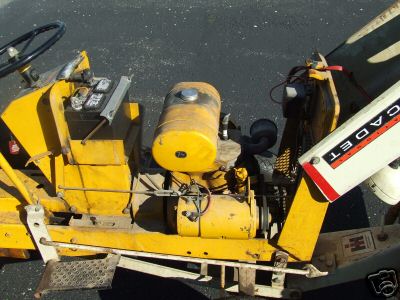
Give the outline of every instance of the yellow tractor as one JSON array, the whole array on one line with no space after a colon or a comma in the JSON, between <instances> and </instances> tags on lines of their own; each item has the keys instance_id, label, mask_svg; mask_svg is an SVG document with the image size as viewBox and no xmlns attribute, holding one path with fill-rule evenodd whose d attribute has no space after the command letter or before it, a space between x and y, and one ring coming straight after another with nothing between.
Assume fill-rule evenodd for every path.
<instances>
[{"instance_id":1,"label":"yellow tractor","mask_svg":"<svg viewBox=\"0 0 400 300\"><path fill-rule=\"evenodd\" d=\"M181 82L173 86L166 96L150 150L141 146L142 116L143 107L130 99L131 78L123 76L118 80L95 76L91 70L88 55L83 51L69 62L42 74L36 72L31 62L58 41L66 31L65 24L59 21L35 29L0 48L0 55L9 55L8 61L0 66L0 78L16 71L22 76L26 86L1 112L1 119L10 134L9 153L0 154L0 256L28 258L31 250L38 250L47 266L35 295L39 298L48 291L110 287L116 266L163 277L195 281L201 284L218 286L227 291L260 296L294 298L300 297L304 281L324 278L333 269L371 255L393 244L374 242L374 248L349 258L335 243L344 243L343 237L360 234L364 230L319 235L329 203L320 189L303 170L298 158L335 130L338 124L340 103L331 70L324 55L315 52L304 66L293 68L284 83L283 111L286 121L277 156L268 150L276 143L278 129L271 120L261 119L252 123L248 137L222 108L220 93L211 85L204 82ZM168 266L168 260L199 264L200 274ZM51 33L43 44L30 51L32 41L44 32ZM267 282L256 282L256 271L273 273ZM211 277L207 271L208 267L218 266L219 277ZM373 238L380 229L369 229L364 239ZM13 162L16 155L25 159L23 168ZM293 279L293 286L285 279L286 275ZM67 255L76 258L64 260Z\"/></svg>"}]
</instances>

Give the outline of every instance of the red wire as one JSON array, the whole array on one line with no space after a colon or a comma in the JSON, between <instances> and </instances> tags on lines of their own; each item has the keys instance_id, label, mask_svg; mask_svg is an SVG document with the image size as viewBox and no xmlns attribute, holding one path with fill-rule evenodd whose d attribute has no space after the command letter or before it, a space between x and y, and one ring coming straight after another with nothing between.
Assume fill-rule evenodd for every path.
<instances>
[{"instance_id":1,"label":"red wire","mask_svg":"<svg viewBox=\"0 0 400 300\"><path fill-rule=\"evenodd\" d=\"M368 99L369 102L373 101L372 97L368 94L364 88L358 83L354 76L354 73L350 71L346 68L342 66L338 65L333 65L335 66L328 66L319 70L326 71L337 71L342 72L348 77L350 81L358 90L364 97Z\"/></svg>"}]
</instances>

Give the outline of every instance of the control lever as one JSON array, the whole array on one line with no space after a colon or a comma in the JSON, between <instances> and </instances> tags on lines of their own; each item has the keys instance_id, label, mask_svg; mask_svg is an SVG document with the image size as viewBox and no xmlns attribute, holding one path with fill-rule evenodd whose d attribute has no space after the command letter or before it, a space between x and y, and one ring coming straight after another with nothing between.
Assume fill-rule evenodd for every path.
<instances>
[{"instance_id":1,"label":"control lever","mask_svg":"<svg viewBox=\"0 0 400 300\"><path fill-rule=\"evenodd\" d=\"M80 54L78 56L71 61L66 64L61 70L57 76L57 80L69 80L71 76L80 63L83 61L84 57Z\"/></svg>"},{"instance_id":2,"label":"control lever","mask_svg":"<svg viewBox=\"0 0 400 300\"><path fill-rule=\"evenodd\" d=\"M67 81L72 82L77 82L81 83L92 84L94 76L93 72L89 69L86 69L81 72L71 74L67 80Z\"/></svg>"},{"instance_id":3,"label":"control lever","mask_svg":"<svg viewBox=\"0 0 400 300\"><path fill-rule=\"evenodd\" d=\"M89 133L81 142L82 145L85 145L87 141L88 140L102 127L109 121L105 118L103 118Z\"/></svg>"}]
</instances>

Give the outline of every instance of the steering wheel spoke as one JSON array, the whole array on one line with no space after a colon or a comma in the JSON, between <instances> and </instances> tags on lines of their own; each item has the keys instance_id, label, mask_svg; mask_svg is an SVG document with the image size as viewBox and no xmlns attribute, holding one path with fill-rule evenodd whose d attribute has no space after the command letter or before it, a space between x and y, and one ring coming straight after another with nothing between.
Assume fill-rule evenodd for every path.
<instances>
[{"instance_id":1,"label":"steering wheel spoke","mask_svg":"<svg viewBox=\"0 0 400 300\"><path fill-rule=\"evenodd\" d=\"M23 54L35 38L37 34L36 32L33 32L32 36L27 41L24 46L21 50L21 51L18 52L21 54Z\"/></svg>"}]
</instances>

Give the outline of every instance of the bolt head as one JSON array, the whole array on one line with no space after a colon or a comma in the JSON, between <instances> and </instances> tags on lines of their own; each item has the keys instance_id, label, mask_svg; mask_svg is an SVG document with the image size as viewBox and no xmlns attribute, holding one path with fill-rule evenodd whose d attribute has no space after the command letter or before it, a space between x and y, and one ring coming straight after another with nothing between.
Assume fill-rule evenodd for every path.
<instances>
[{"instance_id":1,"label":"bolt head","mask_svg":"<svg viewBox=\"0 0 400 300\"><path fill-rule=\"evenodd\" d=\"M320 158L318 157L312 157L310 161L311 164L318 164L320 162Z\"/></svg>"},{"instance_id":2,"label":"bolt head","mask_svg":"<svg viewBox=\"0 0 400 300\"><path fill-rule=\"evenodd\" d=\"M382 242L388 239L388 234L384 232L380 232L377 236L377 239Z\"/></svg>"},{"instance_id":3,"label":"bolt head","mask_svg":"<svg viewBox=\"0 0 400 300\"><path fill-rule=\"evenodd\" d=\"M70 151L71 150L67 147L62 147L61 151L63 153L61 154L67 155Z\"/></svg>"}]
</instances>

